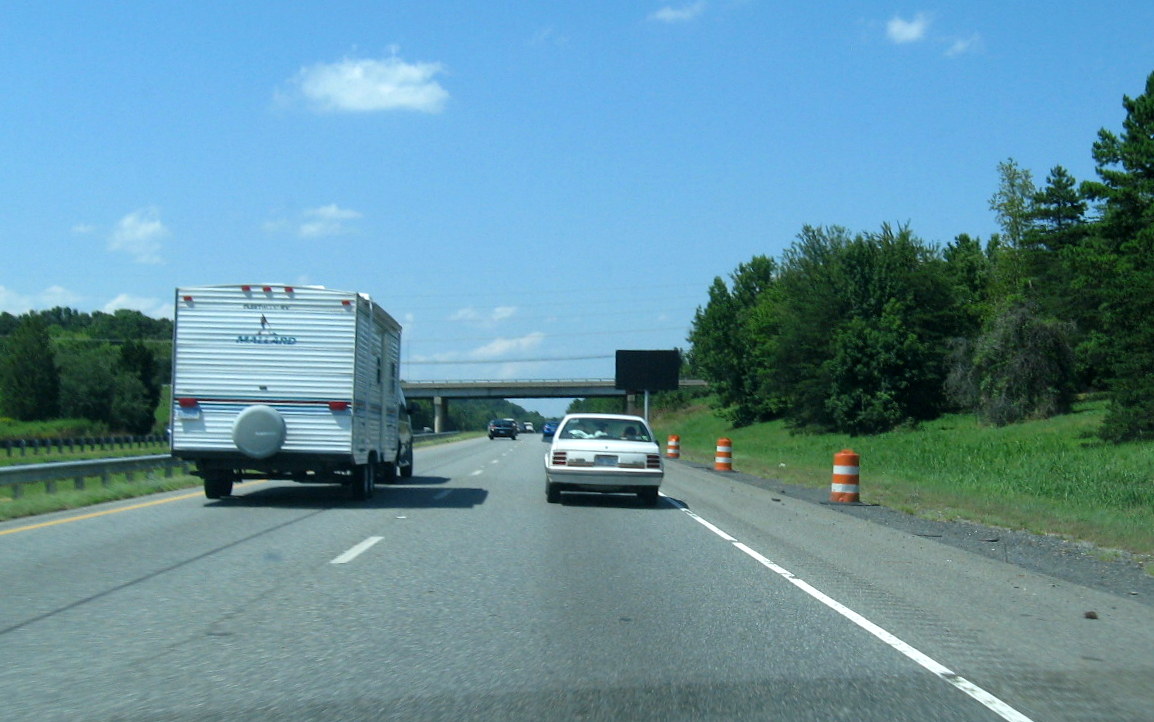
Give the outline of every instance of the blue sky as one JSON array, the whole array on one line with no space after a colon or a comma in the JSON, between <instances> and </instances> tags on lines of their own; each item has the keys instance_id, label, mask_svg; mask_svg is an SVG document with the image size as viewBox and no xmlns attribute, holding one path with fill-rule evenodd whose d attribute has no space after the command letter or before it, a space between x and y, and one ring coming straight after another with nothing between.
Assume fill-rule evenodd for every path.
<instances>
[{"instance_id":1,"label":"blue sky","mask_svg":"<svg viewBox=\"0 0 1154 722\"><path fill-rule=\"evenodd\" d=\"M369 293L405 325L403 374L407 379L611 378L615 349L680 348L710 283L758 253L778 257L806 223L875 231L884 223L907 223L926 242L944 244L961 232L986 238L998 228L987 203L997 187L997 163L1012 157L1041 184L1052 165L1062 164L1079 180L1094 176L1090 148L1100 128L1121 129L1123 95L1138 96L1154 66L1154 2L803 3L762 0L479 2L122 2L7 2L0 12L0 311L18 313L61 305L88 311L130 308L169 317L176 286L252 282L314 284ZM524 402L549 414L561 409L555 402Z\"/></svg>"}]
</instances>

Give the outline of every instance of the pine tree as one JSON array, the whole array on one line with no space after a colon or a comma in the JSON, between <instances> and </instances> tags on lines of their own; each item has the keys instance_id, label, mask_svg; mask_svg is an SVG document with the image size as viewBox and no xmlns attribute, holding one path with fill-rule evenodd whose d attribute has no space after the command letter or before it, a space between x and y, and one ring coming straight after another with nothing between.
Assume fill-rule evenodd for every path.
<instances>
[{"instance_id":1,"label":"pine tree","mask_svg":"<svg viewBox=\"0 0 1154 722\"><path fill-rule=\"evenodd\" d=\"M0 362L0 403L5 415L21 421L36 421L52 419L56 416L59 402L59 377L46 327L36 315L28 315L22 319L7 340Z\"/></svg>"},{"instance_id":2,"label":"pine tree","mask_svg":"<svg viewBox=\"0 0 1154 722\"><path fill-rule=\"evenodd\" d=\"M1082 191L1099 205L1100 218L1083 252L1081 268L1084 283L1100 287L1104 299L1103 330L1109 346L1109 358L1112 363L1111 406L1100 433L1105 439L1115 441L1154 439L1154 326L1149 322L1154 315L1154 72L1147 79L1144 94L1132 99L1124 95L1123 105L1127 113L1120 135L1102 128L1093 149L1099 181L1083 183Z\"/></svg>"}]
</instances>

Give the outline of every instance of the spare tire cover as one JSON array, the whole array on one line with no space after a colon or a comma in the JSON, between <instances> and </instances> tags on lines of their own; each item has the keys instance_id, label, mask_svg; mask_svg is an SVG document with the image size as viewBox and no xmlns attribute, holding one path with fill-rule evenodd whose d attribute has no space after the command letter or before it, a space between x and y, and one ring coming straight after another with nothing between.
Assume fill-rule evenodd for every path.
<instances>
[{"instance_id":1,"label":"spare tire cover","mask_svg":"<svg viewBox=\"0 0 1154 722\"><path fill-rule=\"evenodd\" d=\"M267 405L254 405L241 412L234 423L232 435L236 447L247 456L257 459L264 459L278 452L284 443L286 432L285 421L277 410Z\"/></svg>"}]
</instances>

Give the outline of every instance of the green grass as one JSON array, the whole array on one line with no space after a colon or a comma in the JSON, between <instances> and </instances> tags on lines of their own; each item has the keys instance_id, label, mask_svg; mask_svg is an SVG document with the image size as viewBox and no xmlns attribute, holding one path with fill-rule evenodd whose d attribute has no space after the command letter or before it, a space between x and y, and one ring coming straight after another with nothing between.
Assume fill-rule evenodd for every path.
<instances>
[{"instance_id":1,"label":"green grass","mask_svg":"<svg viewBox=\"0 0 1154 722\"><path fill-rule=\"evenodd\" d=\"M44 483L23 484L19 498L12 498L12 487L0 487L0 521L32 516L57 511L81 508L101 503L137 497L160 492L199 487L201 483L198 478L186 475L175 475L170 478L164 478L162 469L145 475L138 472L135 479L129 481L121 475L113 475L108 486L102 485L99 479L88 479L84 489L75 489L72 481L57 481L55 493L48 493Z\"/></svg>"},{"instance_id":2,"label":"green grass","mask_svg":"<svg viewBox=\"0 0 1154 722\"><path fill-rule=\"evenodd\" d=\"M860 495L863 502L880 504L924 517L947 520L963 519L1002 527L1056 535L1144 555L1154 554L1154 443L1108 445L1093 438L1104 412L1104 402L1085 402L1069 415L1052 419L1000 427L982 425L969 415L952 415L912 428L875 436L855 437L832 434L792 434L780 421L735 429L705 407L656 416L653 422L661 440L674 433L681 436L682 459L711 463L718 437L732 439L735 470L813 488L830 487L834 452L848 448L861 455Z\"/></svg>"}]
</instances>

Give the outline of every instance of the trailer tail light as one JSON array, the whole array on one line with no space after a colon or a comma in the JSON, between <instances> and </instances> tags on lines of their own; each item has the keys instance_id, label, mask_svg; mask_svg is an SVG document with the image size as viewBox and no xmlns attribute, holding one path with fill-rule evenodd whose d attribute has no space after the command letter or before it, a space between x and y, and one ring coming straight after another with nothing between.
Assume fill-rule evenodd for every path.
<instances>
[{"instance_id":1,"label":"trailer tail light","mask_svg":"<svg viewBox=\"0 0 1154 722\"><path fill-rule=\"evenodd\" d=\"M342 305L346 307L350 307L352 304L351 300L347 299L343 299L341 302Z\"/></svg>"},{"instance_id":2,"label":"trailer tail light","mask_svg":"<svg viewBox=\"0 0 1154 722\"><path fill-rule=\"evenodd\" d=\"M241 285L241 290L246 293L252 292L251 291L251 286L249 285Z\"/></svg>"},{"instance_id":3,"label":"trailer tail light","mask_svg":"<svg viewBox=\"0 0 1154 722\"><path fill-rule=\"evenodd\" d=\"M272 287L270 286L262 286L262 291L266 293L271 293L272 291Z\"/></svg>"},{"instance_id":4,"label":"trailer tail light","mask_svg":"<svg viewBox=\"0 0 1154 722\"><path fill-rule=\"evenodd\" d=\"M177 397L177 403L178 407L175 414L176 419L188 421L197 420L201 418L201 410L197 399L193 397Z\"/></svg>"},{"instance_id":5,"label":"trailer tail light","mask_svg":"<svg viewBox=\"0 0 1154 722\"><path fill-rule=\"evenodd\" d=\"M661 458L659 454L647 454L646 459L646 469L661 469Z\"/></svg>"},{"instance_id":6,"label":"trailer tail light","mask_svg":"<svg viewBox=\"0 0 1154 722\"><path fill-rule=\"evenodd\" d=\"M331 401L327 404L330 410L336 412L341 412L349 410L350 405L348 401Z\"/></svg>"},{"instance_id":7,"label":"trailer tail light","mask_svg":"<svg viewBox=\"0 0 1154 722\"><path fill-rule=\"evenodd\" d=\"M286 286L283 291L287 294L292 294L296 291L295 290L294 288L290 286Z\"/></svg>"},{"instance_id":8,"label":"trailer tail light","mask_svg":"<svg viewBox=\"0 0 1154 722\"><path fill-rule=\"evenodd\" d=\"M567 463L567 453L564 451L557 451L552 453L551 460L552 465L559 466L565 466Z\"/></svg>"},{"instance_id":9,"label":"trailer tail light","mask_svg":"<svg viewBox=\"0 0 1154 722\"><path fill-rule=\"evenodd\" d=\"M183 301L187 303L192 303L194 298L190 295L184 295L182 298Z\"/></svg>"}]
</instances>

